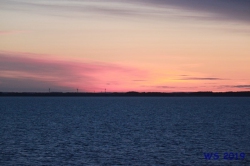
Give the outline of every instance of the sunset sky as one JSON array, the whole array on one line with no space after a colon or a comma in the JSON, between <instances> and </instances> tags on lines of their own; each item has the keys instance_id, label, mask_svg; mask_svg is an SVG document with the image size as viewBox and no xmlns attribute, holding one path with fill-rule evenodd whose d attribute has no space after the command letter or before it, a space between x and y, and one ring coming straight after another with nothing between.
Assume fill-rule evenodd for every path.
<instances>
[{"instance_id":1,"label":"sunset sky","mask_svg":"<svg viewBox=\"0 0 250 166\"><path fill-rule=\"evenodd\" d=\"M78 87L80 92L101 92L106 88L108 92L144 91L153 92L208 91L250 91L250 0L104 0L0 0L0 92L48 92L49 87L52 91L75 92Z\"/></svg>"}]
</instances>

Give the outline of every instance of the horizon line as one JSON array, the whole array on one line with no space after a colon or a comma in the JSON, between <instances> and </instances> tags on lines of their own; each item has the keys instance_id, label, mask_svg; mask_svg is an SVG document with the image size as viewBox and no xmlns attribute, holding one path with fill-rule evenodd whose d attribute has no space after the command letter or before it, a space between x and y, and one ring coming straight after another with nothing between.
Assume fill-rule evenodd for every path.
<instances>
[{"instance_id":1,"label":"horizon line","mask_svg":"<svg viewBox=\"0 0 250 166\"><path fill-rule=\"evenodd\" d=\"M64 91L66 92L61 91L57 91L43 92L38 92L40 91L34 92L26 92L28 91L16 92L14 91L10 92L0 91L0 93L49 93L47 94L52 93L230 93L228 92L232 93L247 92L249 92L250 94L250 90L248 91L178 91L168 92L152 91L142 91L144 92L138 91L131 91L121 92L117 91L109 92L104 91L102 92L103 91L97 92L87 92L89 91L83 92L85 91L81 92L77 91L78 92L68 91Z\"/></svg>"}]
</instances>

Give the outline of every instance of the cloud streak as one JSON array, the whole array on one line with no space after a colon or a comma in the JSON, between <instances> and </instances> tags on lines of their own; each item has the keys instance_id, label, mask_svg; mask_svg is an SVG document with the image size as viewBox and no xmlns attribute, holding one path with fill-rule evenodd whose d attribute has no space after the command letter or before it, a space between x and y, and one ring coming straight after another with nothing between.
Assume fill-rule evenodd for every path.
<instances>
[{"instance_id":1,"label":"cloud streak","mask_svg":"<svg viewBox=\"0 0 250 166\"><path fill-rule=\"evenodd\" d=\"M250 89L250 85L236 85L231 87L240 88L245 88L243 89L247 88L245 89Z\"/></svg>"},{"instance_id":2,"label":"cloud streak","mask_svg":"<svg viewBox=\"0 0 250 166\"><path fill-rule=\"evenodd\" d=\"M79 14L104 14L116 16L129 16L140 15L141 13L145 13L145 10L144 12L137 7L137 8L132 5L129 3L121 1L114 1L108 0L104 2L102 1L83 1L73 0L69 2L70 1L62 1L52 0L47 2L42 0L32 1L26 0L28 1L14 1L0 0L2 1L2 5L0 8L7 10L18 10L31 12L35 12L41 14L45 14L45 10L47 15L49 12L49 14L56 13L56 15L64 16L78 13Z\"/></svg>"},{"instance_id":3,"label":"cloud streak","mask_svg":"<svg viewBox=\"0 0 250 166\"><path fill-rule=\"evenodd\" d=\"M188 77L179 79L177 80L224 80L224 79L213 77Z\"/></svg>"},{"instance_id":4,"label":"cloud streak","mask_svg":"<svg viewBox=\"0 0 250 166\"><path fill-rule=\"evenodd\" d=\"M67 89L71 89L80 88L86 91L98 90L108 82L116 81L118 86L123 85L130 80L146 76L147 72L136 68L113 64L109 63L97 62L93 63L83 62L76 62L61 60L53 59L37 58L37 54L33 54L33 59L30 53L28 58L27 55L17 54L13 55L13 54L0 53L0 78L1 86L7 88L9 84L17 85L11 82L21 82L18 84L19 89L25 89L26 85L32 84L31 88L32 87L36 87L34 84L37 82L37 87L41 89L43 86L46 90L48 86L63 87Z\"/></svg>"},{"instance_id":5,"label":"cloud streak","mask_svg":"<svg viewBox=\"0 0 250 166\"><path fill-rule=\"evenodd\" d=\"M163 89L170 89L175 88L177 87L169 86L154 86L152 87Z\"/></svg>"},{"instance_id":6,"label":"cloud streak","mask_svg":"<svg viewBox=\"0 0 250 166\"><path fill-rule=\"evenodd\" d=\"M224 19L238 21L245 21L249 23L250 21L250 10L249 5L250 7L250 1L248 0L239 0L235 1L227 0L179 0L145 0L147 1L137 0L143 3L147 3L150 5L162 7L168 7L170 6L179 8L187 10L194 11L201 13L208 13L213 15L215 19Z\"/></svg>"},{"instance_id":7,"label":"cloud streak","mask_svg":"<svg viewBox=\"0 0 250 166\"><path fill-rule=\"evenodd\" d=\"M205 19L237 21L250 22L250 1L246 0L203 0L147 0L108 0L104 2L99 0L93 1L80 1L76 0L68 1L56 1L58 0L44 1L40 0L34 1L29 0L21 1L13 1L1 0L1 8L7 10L21 10L45 13L54 12L56 11L58 15L64 15L65 13L70 14L78 12L79 13L93 13L106 14L114 16L157 16L168 16L170 15L175 16L188 17L197 19ZM186 11L181 16L180 11ZM191 12L194 14L187 14Z\"/></svg>"}]
</instances>

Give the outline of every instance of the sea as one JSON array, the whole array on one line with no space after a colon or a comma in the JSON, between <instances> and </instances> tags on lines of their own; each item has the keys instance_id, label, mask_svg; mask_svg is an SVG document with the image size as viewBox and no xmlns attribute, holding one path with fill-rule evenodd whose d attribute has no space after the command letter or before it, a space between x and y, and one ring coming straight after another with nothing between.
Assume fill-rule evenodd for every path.
<instances>
[{"instance_id":1,"label":"sea","mask_svg":"<svg viewBox=\"0 0 250 166\"><path fill-rule=\"evenodd\" d=\"M41 166L102 165L104 166L123 165L149 166L153 165L186 166L240 165L250 165L250 97L0 97L0 166L28 165Z\"/></svg>"}]
</instances>

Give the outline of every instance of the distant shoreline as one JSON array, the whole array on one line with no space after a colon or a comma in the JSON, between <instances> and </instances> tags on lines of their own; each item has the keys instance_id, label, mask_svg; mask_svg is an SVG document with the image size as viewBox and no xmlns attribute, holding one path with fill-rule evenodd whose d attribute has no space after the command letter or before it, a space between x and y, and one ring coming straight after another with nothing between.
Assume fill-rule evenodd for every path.
<instances>
[{"instance_id":1,"label":"distant shoreline","mask_svg":"<svg viewBox=\"0 0 250 166\"><path fill-rule=\"evenodd\" d=\"M122 93L118 92L97 93L93 93L85 92L87 93L79 92L45 92L47 93L41 92L0 92L0 97L16 97L20 96L21 97L250 97L250 91L246 91L241 92L173 92L169 93L161 92L126 92Z\"/></svg>"}]
</instances>

